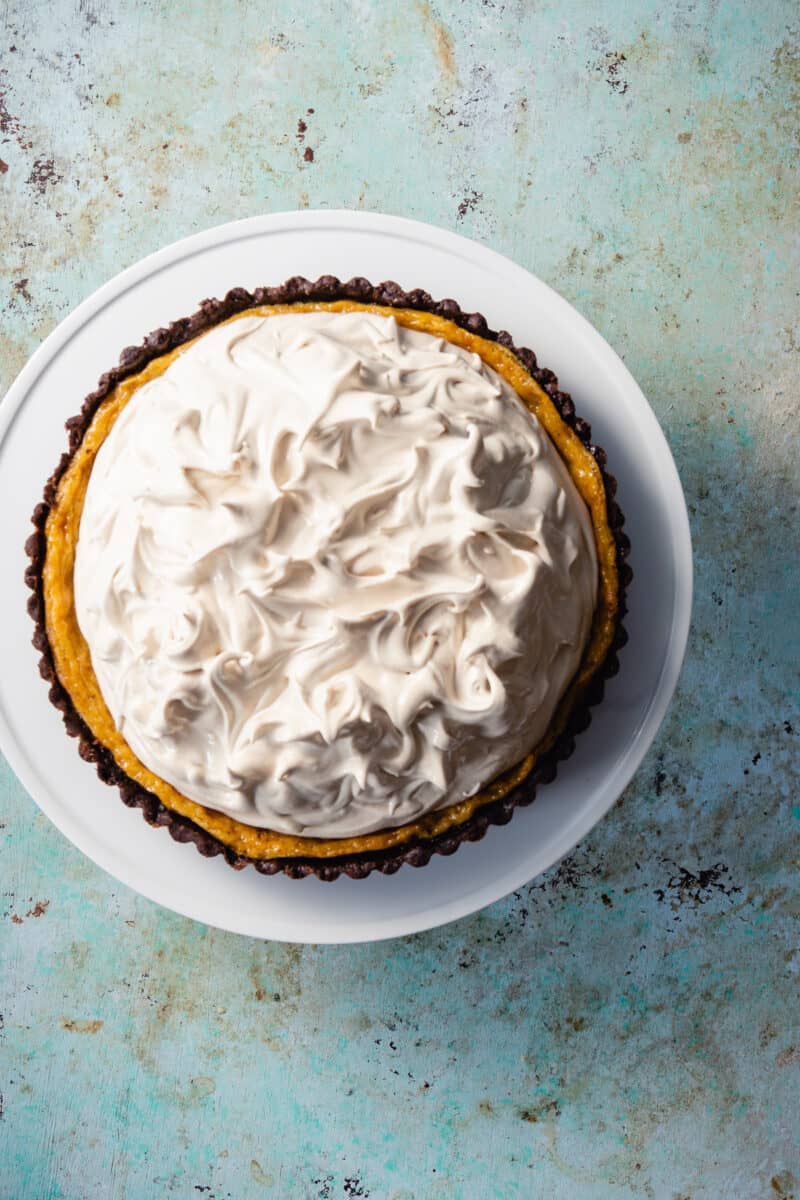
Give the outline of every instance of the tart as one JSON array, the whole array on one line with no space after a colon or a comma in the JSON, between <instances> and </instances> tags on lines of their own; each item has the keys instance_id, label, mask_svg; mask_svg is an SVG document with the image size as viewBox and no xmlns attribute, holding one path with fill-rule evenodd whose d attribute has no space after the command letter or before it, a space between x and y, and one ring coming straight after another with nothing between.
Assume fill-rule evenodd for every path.
<instances>
[{"instance_id":1,"label":"tart","mask_svg":"<svg viewBox=\"0 0 800 1200\"><path fill-rule=\"evenodd\" d=\"M26 575L41 671L83 758L153 825L234 867L329 880L422 865L509 820L572 751L623 645L628 543L606 458L553 374L477 314L393 284L323 277L248 291L238 288L126 350L67 425L70 441L34 513Z\"/></svg>"}]
</instances>

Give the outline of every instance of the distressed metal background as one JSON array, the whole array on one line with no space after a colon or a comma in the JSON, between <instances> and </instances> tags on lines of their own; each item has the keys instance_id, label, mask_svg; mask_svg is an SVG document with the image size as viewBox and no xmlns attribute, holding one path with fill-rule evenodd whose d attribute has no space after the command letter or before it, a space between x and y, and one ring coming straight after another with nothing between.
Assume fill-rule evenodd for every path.
<instances>
[{"instance_id":1,"label":"distressed metal background","mask_svg":"<svg viewBox=\"0 0 800 1200\"><path fill-rule=\"evenodd\" d=\"M474 235L531 268L578 305L624 356L665 426L687 491L696 548L697 600L688 661L670 718L635 782L602 825L566 862L509 900L436 933L355 949L270 946L207 930L141 900L93 867L41 816L7 768L0 767L2 1014L0 1022L0 1195L16 1200L91 1197L313 1198L542 1197L552 1200L781 1198L800 1197L800 1061L797 746L797 677L798 111L800 107L800 21L793 2L736 0L347 3L5 0L0 55L0 382L5 387L55 323L105 279L166 242L230 218L307 205L375 209L411 215Z\"/></svg>"}]
</instances>

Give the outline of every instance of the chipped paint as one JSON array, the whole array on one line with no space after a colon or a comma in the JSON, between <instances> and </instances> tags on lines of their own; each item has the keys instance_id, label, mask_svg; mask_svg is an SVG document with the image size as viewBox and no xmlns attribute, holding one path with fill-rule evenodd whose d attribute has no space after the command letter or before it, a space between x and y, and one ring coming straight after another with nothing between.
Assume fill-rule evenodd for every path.
<instances>
[{"instance_id":1,"label":"chipped paint","mask_svg":"<svg viewBox=\"0 0 800 1200\"><path fill-rule=\"evenodd\" d=\"M479 237L534 270L569 298L611 339L647 393L668 436L688 495L696 552L697 588L692 639L677 698L650 756L614 811L565 861L506 900L447 929L382 945L335 949L263 944L202 928L151 905L102 874L41 818L7 768L0 765L0 834L4 865L0 914L0 1191L20 1200L79 1195L340 1200L345 1197L589 1200L799 1199L800 951L796 573L798 362L796 192L800 27L789 2L631 0L631 4L426 0L404 7L354 0L345 21L336 6L201 0L187 7L92 0L54 6L9 2L0 59L0 190L6 284L0 291L0 386L5 387L51 328L106 278L168 241L224 220L309 205L398 211Z\"/></svg>"}]
</instances>

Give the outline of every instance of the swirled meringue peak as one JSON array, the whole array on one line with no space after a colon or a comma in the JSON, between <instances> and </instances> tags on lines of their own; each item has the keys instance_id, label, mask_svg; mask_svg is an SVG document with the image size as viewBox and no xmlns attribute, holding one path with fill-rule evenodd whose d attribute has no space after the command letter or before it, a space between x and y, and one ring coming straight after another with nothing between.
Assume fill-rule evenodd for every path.
<instances>
[{"instance_id":1,"label":"swirled meringue peak","mask_svg":"<svg viewBox=\"0 0 800 1200\"><path fill-rule=\"evenodd\" d=\"M100 687L115 723L141 762L187 797L251 825L305 836L348 837L398 825L470 796L540 742L583 654L595 609L598 570L590 516L554 446L511 387L475 354L375 313L320 311L243 317L209 331L177 356L165 372L137 389L99 450L89 483L80 528L74 579L77 615Z\"/></svg>"}]
</instances>

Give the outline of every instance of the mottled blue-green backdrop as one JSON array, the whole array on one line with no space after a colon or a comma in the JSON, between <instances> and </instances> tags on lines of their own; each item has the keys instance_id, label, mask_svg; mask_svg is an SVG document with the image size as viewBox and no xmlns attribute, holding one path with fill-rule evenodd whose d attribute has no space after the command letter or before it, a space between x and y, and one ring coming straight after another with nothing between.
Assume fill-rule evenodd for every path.
<instances>
[{"instance_id":1,"label":"mottled blue-green backdrop","mask_svg":"<svg viewBox=\"0 0 800 1200\"><path fill-rule=\"evenodd\" d=\"M374 946L316 948L263 944L203 928L140 899L92 866L42 817L7 768L1 767L0 1196L14 1200L64 1198L461 1198L744 1200L800 1198L800 989L797 663L798 132L800 100L800 16L791 0L509 0L323 1L5 0L0 48L0 383L6 386L53 325L105 279L165 243L223 220L292 207L351 207L407 214L473 235L529 267L573 301L625 357L669 436L688 497L696 549L697 597L687 665L670 715L640 774L608 818L564 863L507 901L440 931Z\"/></svg>"}]
</instances>

